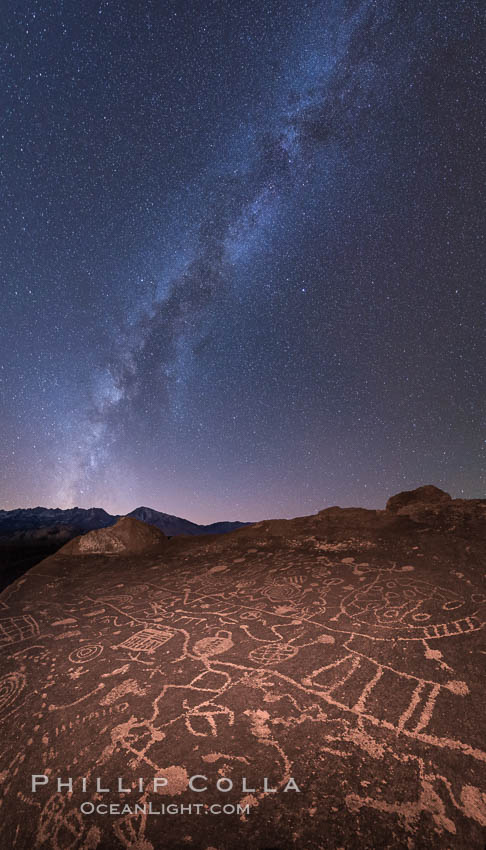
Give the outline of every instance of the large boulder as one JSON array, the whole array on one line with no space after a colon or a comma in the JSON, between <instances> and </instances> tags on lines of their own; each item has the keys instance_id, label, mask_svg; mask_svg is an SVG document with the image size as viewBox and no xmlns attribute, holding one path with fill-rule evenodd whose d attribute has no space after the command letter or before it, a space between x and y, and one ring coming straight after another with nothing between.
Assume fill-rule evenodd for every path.
<instances>
[{"instance_id":1,"label":"large boulder","mask_svg":"<svg viewBox=\"0 0 486 850\"><path fill-rule=\"evenodd\" d=\"M159 529L131 517L123 517L113 526L92 531L84 535L77 537L68 543L60 551L63 555L114 554L120 555L141 553L166 544L168 539Z\"/></svg>"},{"instance_id":2,"label":"large boulder","mask_svg":"<svg viewBox=\"0 0 486 850\"><path fill-rule=\"evenodd\" d=\"M431 505L438 506L451 501L451 497L448 493L433 485L425 485L413 490L400 492L389 499L386 505L386 510L391 513L409 513L411 509L413 511L416 505Z\"/></svg>"},{"instance_id":3,"label":"large boulder","mask_svg":"<svg viewBox=\"0 0 486 850\"><path fill-rule=\"evenodd\" d=\"M384 514L395 520L408 521L421 526L422 531L432 531L469 539L486 540L486 499L452 499L447 493L432 485L426 485L415 490L400 493L390 498L387 504Z\"/></svg>"}]
</instances>

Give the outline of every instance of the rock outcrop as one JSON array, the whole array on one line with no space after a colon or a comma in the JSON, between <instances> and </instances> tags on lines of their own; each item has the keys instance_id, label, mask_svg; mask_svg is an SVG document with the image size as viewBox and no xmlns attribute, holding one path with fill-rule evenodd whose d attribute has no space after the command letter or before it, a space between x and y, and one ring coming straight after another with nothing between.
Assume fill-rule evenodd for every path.
<instances>
[{"instance_id":1,"label":"rock outcrop","mask_svg":"<svg viewBox=\"0 0 486 850\"><path fill-rule=\"evenodd\" d=\"M131 517L122 517L114 526L93 531L72 540L63 547L62 553L67 555L112 554L120 555L139 554L155 548L159 548L167 543L167 538L159 529Z\"/></svg>"},{"instance_id":2,"label":"rock outcrop","mask_svg":"<svg viewBox=\"0 0 486 850\"><path fill-rule=\"evenodd\" d=\"M442 504L451 501L451 497L448 493L433 485L425 485L410 491L403 491L391 497L386 504L386 510L392 513L407 513L410 508L418 504Z\"/></svg>"},{"instance_id":3,"label":"rock outcrop","mask_svg":"<svg viewBox=\"0 0 486 850\"><path fill-rule=\"evenodd\" d=\"M433 531L448 535L454 534L463 538L471 538L486 539L486 499L452 499L449 494L432 485L427 485L414 490L400 493L390 498L387 503L385 514L398 520L407 520L422 527L422 531Z\"/></svg>"}]
</instances>

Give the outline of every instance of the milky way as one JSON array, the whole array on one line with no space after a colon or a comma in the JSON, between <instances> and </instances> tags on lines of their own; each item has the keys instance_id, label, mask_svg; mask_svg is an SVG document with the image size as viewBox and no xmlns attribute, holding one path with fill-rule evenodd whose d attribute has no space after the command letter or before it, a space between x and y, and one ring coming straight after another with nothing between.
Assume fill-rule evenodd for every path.
<instances>
[{"instance_id":1,"label":"milky way","mask_svg":"<svg viewBox=\"0 0 486 850\"><path fill-rule=\"evenodd\" d=\"M459 495L482 496L485 478L484 379L484 129L484 11L479 3L436 2L178 3L87 3L44 3L7 4L3 79L8 104L1 130L4 209L2 238L4 305L2 344L2 506L96 504L121 513L141 503L200 521L310 513L332 503L381 506L389 493L430 481Z\"/></svg>"}]
</instances>

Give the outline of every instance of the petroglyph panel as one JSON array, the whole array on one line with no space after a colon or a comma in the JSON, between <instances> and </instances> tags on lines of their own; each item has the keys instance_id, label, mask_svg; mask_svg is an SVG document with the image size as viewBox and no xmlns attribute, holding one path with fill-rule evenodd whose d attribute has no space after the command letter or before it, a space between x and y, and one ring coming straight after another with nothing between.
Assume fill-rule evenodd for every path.
<instances>
[{"instance_id":1,"label":"petroglyph panel","mask_svg":"<svg viewBox=\"0 0 486 850\"><path fill-rule=\"evenodd\" d=\"M418 558L421 543L414 538L398 551L368 540L320 541L311 534L266 542L263 532L246 547L232 539L179 542L159 556L136 560L79 556L75 567L60 555L29 572L15 590L3 593L0 641L5 666L0 681L0 716L3 725L2 768L5 772L0 840L17 850L156 850L163 834L165 847L232 848L278 846L298 850L334 850L338 847L375 846L413 849L479 845L485 825L486 755L482 720L484 696L484 628L486 596L481 576L464 548L460 572L446 556ZM165 775L169 785L158 794L146 788L125 794L124 801L247 802L251 813L225 821L224 829L213 819L177 815L169 821L139 813L120 816L82 816L79 803L109 799L95 790L98 775L109 788L122 776L126 784ZM56 791L51 781L34 795L30 791L30 774L75 778L72 797ZM208 791L201 795L188 789L188 778L195 775L207 776ZM232 779L235 793L226 795L214 789L221 775ZM292 776L302 789L298 795L282 791ZM281 832L262 836L262 824L276 824ZM121 802L116 788L109 801ZM275 792L265 792L264 777Z\"/></svg>"}]
</instances>

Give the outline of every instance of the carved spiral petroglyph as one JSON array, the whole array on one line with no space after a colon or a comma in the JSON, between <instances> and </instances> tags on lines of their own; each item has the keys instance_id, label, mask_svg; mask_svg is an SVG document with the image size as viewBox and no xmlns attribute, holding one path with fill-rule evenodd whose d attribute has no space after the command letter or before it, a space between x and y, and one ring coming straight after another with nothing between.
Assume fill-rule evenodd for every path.
<instances>
[{"instance_id":1,"label":"carved spiral petroglyph","mask_svg":"<svg viewBox=\"0 0 486 850\"><path fill-rule=\"evenodd\" d=\"M19 672L13 672L5 675L0 679L0 716L8 710L16 700L19 695L24 688L26 683L26 679L24 674Z\"/></svg>"}]
</instances>

